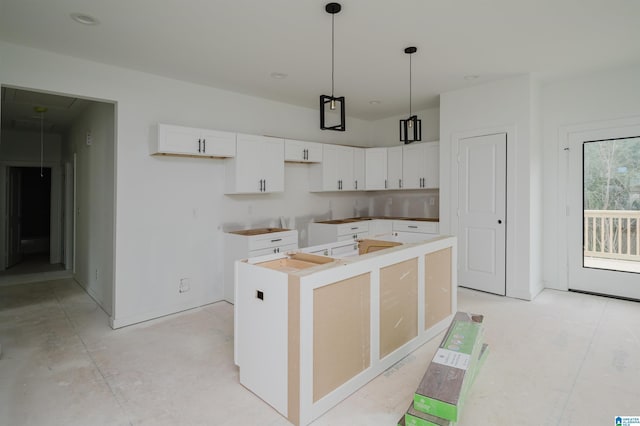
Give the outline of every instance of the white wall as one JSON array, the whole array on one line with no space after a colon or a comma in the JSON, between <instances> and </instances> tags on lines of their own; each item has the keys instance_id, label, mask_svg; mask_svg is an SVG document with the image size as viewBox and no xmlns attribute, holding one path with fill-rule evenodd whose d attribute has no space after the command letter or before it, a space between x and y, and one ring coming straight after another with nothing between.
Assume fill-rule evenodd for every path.
<instances>
[{"instance_id":1,"label":"white wall","mask_svg":"<svg viewBox=\"0 0 640 426\"><path fill-rule=\"evenodd\" d=\"M566 176L566 140L561 139L568 129L585 127L596 128L603 122L636 116L640 118L640 65L611 69L545 84L542 89L542 109L544 146L543 151L544 167L544 256L544 280L547 287L567 290L566 252L567 243L565 207L567 203L564 191Z\"/></svg>"},{"instance_id":2,"label":"white wall","mask_svg":"<svg viewBox=\"0 0 640 426\"><path fill-rule=\"evenodd\" d=\"M383 147L393 146L401 144L399 137L399 120L407 118L405 114L383 119L371 122L369 128L370 139L371 143L370 146ZM421 121L422 127L422 141L427 142L439 140L440 134L440 108L431 108L415 112L415 113Z\"/></svg>"},{"instance_id":3,"label":"white wall","mask_svg":"<svg viewBox=\"0 0 640 426\"><path fill-rule=\"evenodd\" d=\"M14 45L2 42L0 46L0 84L116 102L116 184L114 304L112 322L117 327L219 300L222 296L222 230L232 225L246 227L271 222L282 215L295 219L298 227L315 214L338 217L348 215L368 204L367 195L337 194L309 194L303 189L307 169L300 165L286 165L287 192L281 195L227 196L222 194L224 160L154 157L149 155L150 144L155 136L155 125L159 122L325 142L368 146L369 122L348 118L346 133L319 130L318 110L302 108L252 97ZM178 280L185 277L192 278L191 291L179 294Z\"/></svg>"},{"instance_id":4,"label":"white wall","mask_svg":"<svg viewBox=\"0 0 640 426\"><path fill-rule=\"evenodd\" d=\"M507 296L530 300L542 289L542 283L531 281L537 279L535 252L538 248L532 243L531 234L535 226L531 202L536 198L531 192L536 186L531 180L532 158L532 144L538 143L532 140L532 82L530 76L525 75L441 94L440 118L440 225L442 234L456 232L457 222L457 153L452 147L461 138L499 132L507 132L507 272Z\"/></svg>"},{"instance_id":5,"label":"white wall","mask_svg":"<svg viewBox=\"0 0 640 426\"><path fill-rule=\"evenodd\" d=\"M91 104L74 122L68 136L65 162L73 162L73 154L77 154L76 187L76 251L75 278L102 307L107 313L111 314L113 299L114 208L114 186L115 182L114 165L115 150L114 141L115 117L113 104L95 102ZM91 132L91 145L86 144L86 133Z\"/></svg>"}]
</instances>

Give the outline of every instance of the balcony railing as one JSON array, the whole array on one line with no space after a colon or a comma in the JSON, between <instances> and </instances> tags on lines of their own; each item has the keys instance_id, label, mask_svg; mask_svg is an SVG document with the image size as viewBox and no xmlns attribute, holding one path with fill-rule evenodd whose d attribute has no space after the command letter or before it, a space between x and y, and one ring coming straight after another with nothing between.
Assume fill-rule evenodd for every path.
<instances>
[{"instance_id":1,"label":"balcony railing","mask_svg":"<svg viewBox=\"0 0 640 426\"><path fill-rule=\"evenodd\" d=\"M584 256L635 261L640 261L640 234L639 230L640 218L640 211L634 210L584 210Z\"/></svg>"}]
</instances>

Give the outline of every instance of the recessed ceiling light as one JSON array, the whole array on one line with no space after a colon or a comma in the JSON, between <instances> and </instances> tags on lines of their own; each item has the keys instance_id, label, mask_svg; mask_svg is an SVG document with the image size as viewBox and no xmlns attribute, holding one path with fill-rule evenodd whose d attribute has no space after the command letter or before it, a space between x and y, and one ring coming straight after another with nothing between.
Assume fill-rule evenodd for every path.
<instances>
[{"instance_id":1,"label":"recessed ceiling light","mask_svg":"<svg viewBox=\"0 0 640 426\"><path fill-rule=\"evenodd\" d=\"M287 74L279 72L274 72L270 74L271 77L275 79L283 79L287 77Z\"/></svg>"},{"instance_id":2,"label":"recessed ceiling light","mask_svg":"<svg viewBox=\"0 0 640 426\"><path fill-rule=\"evenodd\" d=\"M81 24L88 25L96 25L100 22L97 19L89 15L80 13L71 13L70 16L73 20Z\"/></svg>"},{"instance_id":3,"label":"recessed ceiling light","mask_svg":"<svg viewBox=\"0 0 640 426\"><path fill-rule=\"evenodd\" d=\"M466 80L474 80L479 78L479 75L465 75L464 78Z\"/></svg>"},{"instance_id":4,"label":"recessed ceiling light","mask_svg":"<svg viewBox=\"0 0 640 426\"><path fill-rule=\"evenodd\" d=\"M381 101L379 100L370 100L369 103L371 105L377 105L381 104Z\"/></svg>"}]
</instances>

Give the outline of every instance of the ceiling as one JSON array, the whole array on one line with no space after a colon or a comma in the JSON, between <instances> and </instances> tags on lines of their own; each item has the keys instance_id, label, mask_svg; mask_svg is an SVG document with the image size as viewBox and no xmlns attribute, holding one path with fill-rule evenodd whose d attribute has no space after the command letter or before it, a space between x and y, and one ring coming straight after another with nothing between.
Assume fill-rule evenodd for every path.
<instances>
[{"instance_id":1,"label":"ceiling","mask_svg":"<svg viewBox=\"0 0 640 426\"><path fill-rule=\"evenodd\" d=\"M63 133L67 131L78 116L92 101L76 98L4 87L1 88L1 123L2 129L7 129L19 131L43 131L47 133Z\"/></svg>"},{"instance_id":2,"label":"ceiling","mask_svg":"<svg viewBox=\"0 0 640 426\"><path fill-rule=\"evenodd\" d=\"M640 0L395 0L343 0L343 10L335 16L335 95L346 97L347 116L370 120L408 113L409 93L409 58L403 51L408 45L419 49L413 56L413 110L439 106L440 93L523 73L537 73L545 80L640 62ZM324 11L325 0L110 0L0 0L0 40L23 45L306 107L318 109L319 95L331 92L331 16ZM99 21L98 25L84 25L74 22L69 15L74 12L91 15ZM287 78L273 79L272 73L285 73Z\"/></svg>"}]
</instances>

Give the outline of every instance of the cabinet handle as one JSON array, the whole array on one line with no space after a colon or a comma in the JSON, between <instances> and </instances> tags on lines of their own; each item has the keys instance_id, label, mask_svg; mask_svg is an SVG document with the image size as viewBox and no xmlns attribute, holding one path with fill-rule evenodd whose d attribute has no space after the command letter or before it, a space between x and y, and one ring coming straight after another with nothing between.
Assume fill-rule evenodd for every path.
<instances>
[{"instance_id":1,"label":"cabinet handle","mask_svg":"<svg viewBox=\"0 0 640 426\"><path fill-rule=\"evenodd\" d=\"M351 230L356 230L359 228L357 227L352 227Z\"/></svg>"},{"instance_id":2,"label":"cabinet handle","mask_svg":"<svg viewBox=\"0 0 640 426\"><path fill-rule=\"evenodd\" d=\"M399 179L399 188L402 188L402 181L403 180Z\"/></svg>"},{"instance_id":3,"label":"cabinet handle","mask_svg":"<svg viewBox=\"0 0 640 426\"><path fill-rule=\"evenodd\" d=\"M359 181L355 180L355 188L357 191L358 187L358 182Z\"/></svg>"},{"instance_id":4,"label":"cabinet handle","mask_svg":"<svg viewBox=\"0 0 640 426\"><path fill-rule=\"evenodd\" d=\"M201 139L198 139L198 153L201 153Z\"/></svg>"},{"instance_id":5,"label":"cabinet handle","mask_svg":"<svg viewBox=\"0 0 640 426\"><path fill-rule=\"evenodd\" d=\"M205 153L206 153L206 139L203 139L203 148L202 152Z\"/></svg>"},{"instance_id":6,"label":"cabinet handle","mask_svg":"<svg viewBox=\"0 0 640 426\"><path fill-rule=\"evenodd\" d=\"M416 225L408 225L408 228L416 229L419 227Z\"/></svg>"},{"instance_id":7,"label":"cabinet handle","mask_svg":"<svg viewBox=\"0 0 640 426\"><path fill-rule=\"evenodd\" d=\"M259 191L262 192L263 192L263 182L262 178L259 182Z\"/></svg>"},{"instance_id":8,"label":"cabinet handle","mask_svg":"<svg viewBox=\"0 0 640 426\"><path fill-rule=\"evenodd\" d=\"M387 179L385 179L385 183L384 184L386 190L388 187L387 183Z\"/></svg>"},{"instance_id":9,"label":"cabinet handle","mask_svg":"<svg viewBox=\"0 0 640 426\"><path fill-rule=\"evenodd\" d=\"M271 242L273 243L277 242L282 241L282 238L277 238L279 239L272 239Z\"/></svg>"},{"instance_id":10,"label":"cabinet handle","mask_svg":"<svg viewBox=\"0 0 640 426\"><path fill-rule=\"evenodd\" d=\"M266 179L264 179L264 192L266 192Z\"/></svg>"}]
</instances>

